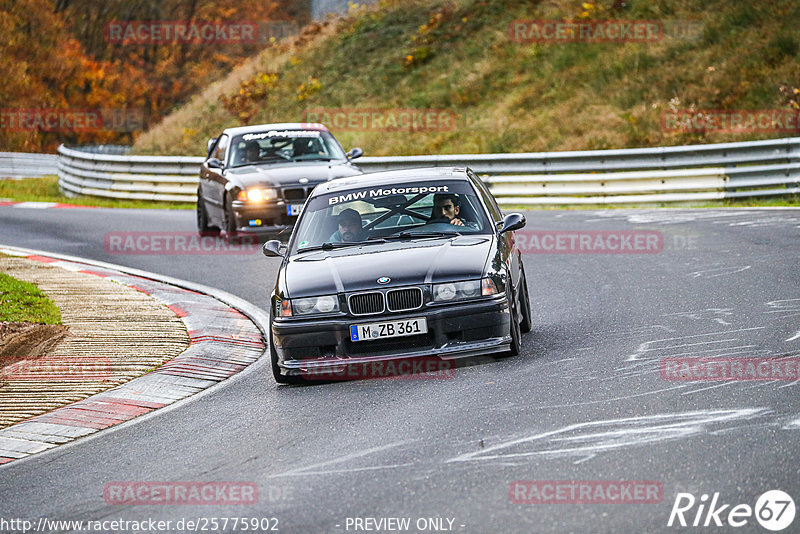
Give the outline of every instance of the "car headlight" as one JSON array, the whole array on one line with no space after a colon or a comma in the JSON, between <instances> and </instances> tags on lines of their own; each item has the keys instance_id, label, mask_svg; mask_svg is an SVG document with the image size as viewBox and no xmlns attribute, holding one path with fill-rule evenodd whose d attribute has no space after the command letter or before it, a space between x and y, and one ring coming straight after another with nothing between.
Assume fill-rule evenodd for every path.
<instances>
[{"instance_id":1,"label":"car headlight","mask_svg":"<svg viewBox=\"0 0 800 534\"><path fill-rule=\"evenodd\" d=\"M327 295L323 296L306 298L292 299L292 309L295 314L300 315L321 314L335 312L339 312L339 303L336 295Z\"/></svg>"},{"instance_id":2,"label":"car headlight","mask_svg":"<svg viewBox=\"0 0 800 534\"><path fill-rule=\"evenodd\" d=\"M276 199L278 197L277 190L272 188L255 188L251 189L243 190L238 193L237 199L241 201L258 202Z\"/></svg>"},{"instance_id":3,"label":"car headlight","mask_svg":"<svg viewBox=\"0 0 800 534\"><path fill-rule=\"evenodd\" d=\"M469 280L471 281L456 282L433 285L433 294L434 302L446 302L454 300L474 298L482 295L482 280Z\"/></svg>"}]
</instances>

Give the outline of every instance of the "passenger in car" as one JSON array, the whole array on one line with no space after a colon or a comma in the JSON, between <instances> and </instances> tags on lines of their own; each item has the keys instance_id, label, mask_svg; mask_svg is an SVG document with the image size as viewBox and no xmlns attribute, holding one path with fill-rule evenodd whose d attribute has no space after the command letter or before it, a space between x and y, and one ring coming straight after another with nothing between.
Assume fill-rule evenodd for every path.
<instances>
[{"instance_id":1,"label":"passenger in car","mask_svg":"<svg viewBox=\"0 0 800 534\"><path fill-rule=\"evenodd\" d=\"M361 214L354 209L348 208L339 213L337 217L338 230L332 234L328 241L333 242L350 242L363 241L365 238L365 233L362 227L362 221Z\"/></svg>"}]
</instances>

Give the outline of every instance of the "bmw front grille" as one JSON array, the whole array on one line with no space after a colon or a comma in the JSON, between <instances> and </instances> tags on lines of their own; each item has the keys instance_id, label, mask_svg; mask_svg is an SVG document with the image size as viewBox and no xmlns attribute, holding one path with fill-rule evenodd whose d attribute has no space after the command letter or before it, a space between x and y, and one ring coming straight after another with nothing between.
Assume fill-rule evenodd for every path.
<instances>
[{"instance_id":1,"label":"bmw front grille","mask_svg":"<svg viewBox=\"0 0 800 534\"><path fill-rule=\"evenodd\" d=\"M412 288L394 289L385 292L377 291L353 294L349 297L348 301L350 312L354 315L373 315L383 313L384 311L397 312L413 310L422 307L423 301L423 293L421 288L416 287Z\"/></svg>"}]
</instances>

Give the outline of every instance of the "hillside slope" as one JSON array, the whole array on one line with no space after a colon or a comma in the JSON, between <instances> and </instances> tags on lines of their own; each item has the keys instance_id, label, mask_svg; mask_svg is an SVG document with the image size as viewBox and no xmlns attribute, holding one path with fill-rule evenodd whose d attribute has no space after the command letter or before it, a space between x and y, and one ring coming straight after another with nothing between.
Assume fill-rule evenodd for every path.
<instances>
[{"instance_id":1,"label":"hillside slope","mask_svg":"<svg viewBox=\"0 0 800 534\"><path fill-rule=\"evenodd\" d=\"M685 132L666 129L661 122L665 113L676 110L796 109L800 74L796 21L800 19L800 4L794 0L778 0L768 3L678 0L596 2L508 0L383 0L376 8L352 8L350 15L333 23L306 28L305 36L292 45L271 46L223 81L211 87L136 141L135 152L159 154L202 154L206 140L227 126L248 123L313 120L320 118L325 122L351 121L328 125L347 148L360 145L368 155L505 152L615 148L729 141L791 136L798 133L769 129L729 133L713 130ZM514 20L556 20L595 21L613 19L654 21L664 31L660 38L643 42L520 43L511 38L508 25ZM408 110L434 110L438 114L430 129L387 129L387 125Z\"/></svg>"}]
</instances>

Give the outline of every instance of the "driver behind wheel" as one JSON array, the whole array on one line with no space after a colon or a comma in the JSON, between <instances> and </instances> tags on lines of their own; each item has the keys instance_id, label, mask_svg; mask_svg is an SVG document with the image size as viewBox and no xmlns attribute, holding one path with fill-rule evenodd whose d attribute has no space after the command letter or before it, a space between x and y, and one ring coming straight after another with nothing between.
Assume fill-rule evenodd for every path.
<instances>
[{"instance_id":1,"label":"driver behind wheel","mask_svg":"<svg viewBox=\"0 0 800 534\"><path fill-rule=\"evenodd\" d=\"M344 210L336 217L338 225L338 230L332 234L329 240L331 242L353 242L362 241L366 238L362 226L362 221L360 213L353 209L349 208Z\"/></svg>"},{"instance_id":2,"label":"driver behind wheel","mask_svg":"<svg viewBox=\"0 0 800 534\"><path fill-rule=\"evenodd\" d=\"M460 226L476 227L477 225L468 221L465 221L459 218L461 206L460 198L456 194L444 193L434 195L431 222L439 220L448 222L453 225Z\"/></svg>"},{"instance_id":3,"label":"driver behind wheel","mask_svg":"<svg viewBox=\"0 0 800 534\"><path fill-rule=\"evenodd\" d=\"M246 142L244 150L244 163L250 163L259 161L260 157L260 147L259 142L252 140Z\"/></svg>"}]
</instances>

